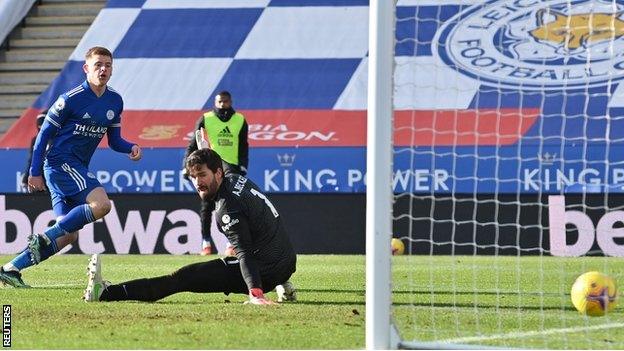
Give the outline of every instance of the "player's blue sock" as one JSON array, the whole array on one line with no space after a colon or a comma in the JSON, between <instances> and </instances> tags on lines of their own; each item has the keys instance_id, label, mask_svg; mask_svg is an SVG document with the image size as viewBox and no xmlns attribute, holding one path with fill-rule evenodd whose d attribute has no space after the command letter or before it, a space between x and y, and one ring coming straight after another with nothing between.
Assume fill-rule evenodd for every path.
<instances>
[{"instance_id":1,"label":"player's blue sock","mask_svg":"<svg viewBox=\"0 0 624 351\"><path fill-rule=\"evenodd\" d=\"M32 261L31 256L30 250L27 248L15 257L10 263L14 266L20 271L24 269L33 265Z\"/></svg>"},{"instance_id":2,"label":"player's blue sock","mask_svg":"<svg viewBox=\"0 0 624 351\"><path fill-rule=\"evenodd\" d=\"M56 238L57 238L64 235L69 233L59 226L59 221L52 226L48 228L44 231L45 236L49 237L50 242L55 242Z\"/></svg>"},{"instance_id":3,"label":"player's blue sock","mask_svg":"<svg viewBox=\"0 0 624 351\"><path fill-rule=\"evenodd\" d=\"M31 257L30 249L27 248L15 257L10 263L16 268L20 271L33 265ZM45 246L41 253L41 261L46 259L58 252L58 248L55 240L49 245Z\"/></svg>"},{"instance_id":4,"label":"player's blue sock","mask_svg":"<svg viewBox=\"0 0 624 351\"><path fill-rule=\"evenodd\" d=\"M74 232L83 228L86 224L94 222L96 220L88 203L74 208L53 226L48 228L45 232L46 235L52 242L57 238L66 234Z\"/></svg>"}]
</instances>

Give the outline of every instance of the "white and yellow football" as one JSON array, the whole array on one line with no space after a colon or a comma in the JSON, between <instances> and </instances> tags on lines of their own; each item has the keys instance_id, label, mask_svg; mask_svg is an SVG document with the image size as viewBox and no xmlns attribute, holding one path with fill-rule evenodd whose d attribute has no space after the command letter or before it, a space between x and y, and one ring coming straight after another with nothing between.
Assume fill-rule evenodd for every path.
<instances>
[{"instance_id":1,"label":"white and yellow football","mask_svg":"<svg viewBox=\"0 0 624 351\"><path fill-rule=\"evenodd\" d=\"M580 313L590 316L602 316L616 308L618 296L617 287L615 281L608 275L595 271L590 271L579 276L574 283L571 290L571 299L574 306Z\"/></svg>"},{"instance_id":2,"label":"white and yellow football","mask_svg":"<svg viewBox=\"0 0 624 351\"><path fill-rule=\"evenodd\" d=\"M403 255L405 250L405 247L403 241L397 238L392 238L391 242L392 254L393 255Z\"/></svg>"}]
</instances>

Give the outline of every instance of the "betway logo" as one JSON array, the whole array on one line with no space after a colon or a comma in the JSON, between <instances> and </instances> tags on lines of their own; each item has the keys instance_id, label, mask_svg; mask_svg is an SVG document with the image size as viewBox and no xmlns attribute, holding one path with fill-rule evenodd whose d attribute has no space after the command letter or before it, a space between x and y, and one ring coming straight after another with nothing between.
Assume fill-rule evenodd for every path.
<instances>
[{"instance_id":1,"label":"betway logo","mask_svg":"<svg viewBox=\"0 0 624 351\"><path fill-rule=\"evenodd\" d=\"M325 133L318 131L292 131L284 124L275 125L251 124L249 128L248 138L253 140L264 141L274 140L287 141L307 141L311 140L332 141L338 140L335 136L336 132L331 132Z\"/></svg>"},{"instance_id":2,"label":"betway logo","mask_svg":"<svg viewBox=\"0 0 624 351\"><path fill-rule=\"evenodd\" d=\"M180 209L169 212L162 210L143 211L133 210L128 211L124 216L119 216L114 202L111 211L103 220L96 221L104 224L112 242L113 250L109 247L107 252L122 254L130 253L132 244L136 241L139 253L150 254L155 252L156 245L160 242L166 251L172 254L196 253L201 246L201 227L199 215L194 211L187 209ZM38 215L32 225L26 213L16 209L6 209L5 196L0 195L0 254L14 254L20 252L27 244L27 237L32 233L42 233L50 221L56 219L51 209ZM72 245L77 245L84 254L102 253L107 251L103 243L95 238L93 224L89 224L79 231L78 241ZM164 233L159 240L165 219L176 226ZM16 231L9 235L6 227L13 227ZM126 218L125 223L121 222L120 217ZM144 224L143 218L147 218L147 222ZM63 253L71 248L66 248Z\"/></svg>"},{"instance_id":3,"label":"betway logo","mask_svg":"<svg viewBox=\"0 0 624 351\"><path fill-rule=\"evenodd\" d=\"M599 220L597 226L595 227L590 217L582 212L573 210L565 211L565 196L556 196L549 196L548 211L549 209L550 239L550 248L552 256L581 256L589 252L595 240L605 255L622 257L624 254L624 246L616 243L614 239L619 238L624 238L624 230L621 226L613 227L617 223L624 223L624 211L614 211L605 213ZM567 244L567 240L566 224L574 225L577 229L578 234L578 238L576 242L572 244Z\"/></svg>"}]
</instances>

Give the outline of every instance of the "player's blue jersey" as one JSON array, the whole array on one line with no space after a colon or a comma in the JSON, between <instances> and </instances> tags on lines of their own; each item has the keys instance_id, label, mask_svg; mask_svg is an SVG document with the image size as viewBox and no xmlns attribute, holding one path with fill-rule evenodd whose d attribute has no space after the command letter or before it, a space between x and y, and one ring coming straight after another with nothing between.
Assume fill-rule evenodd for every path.
<instances>
[{"instance_id":1,"label":"player's blue jersey","mask_svg":"<svg viewBox=\"0 0 624 351\"><path fill-rule=\"evenodd\" d=\"M47 113L46 120L53 125L59 128L48 149L47 160L48 166L56 166L66 163L73 164L77 161L86 166L88 165L92 156L101 140L107 132L108 128L120 128L121 114L123 110L123 101L120 95L108 86L102 96L97 97L86 80L79 86L61 95Z\"/></svg>"}]
</instances>

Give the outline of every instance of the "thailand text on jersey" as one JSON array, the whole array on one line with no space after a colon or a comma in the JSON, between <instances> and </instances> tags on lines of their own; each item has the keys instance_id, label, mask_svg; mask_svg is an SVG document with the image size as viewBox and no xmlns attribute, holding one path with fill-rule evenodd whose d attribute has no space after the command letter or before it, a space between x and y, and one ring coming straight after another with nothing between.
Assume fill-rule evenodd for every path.
<instances>
[{"instance_id":1,"label":"thailand text on jersey","mask_svg":"<svg viewBox=\"0 0 624 351\"><path fill-rule=\"evenodd\" d=\"M50 109L46 117L46 121L59 128L51 143L47 157L48 165L53 166L74 161L87 165L101 140L109 128L119 128L123 109L123 102L121 96L115 91L108 87L99 98L91 89L86 81L79 86L61 95Z\"/></svg>"}]
</instances>

